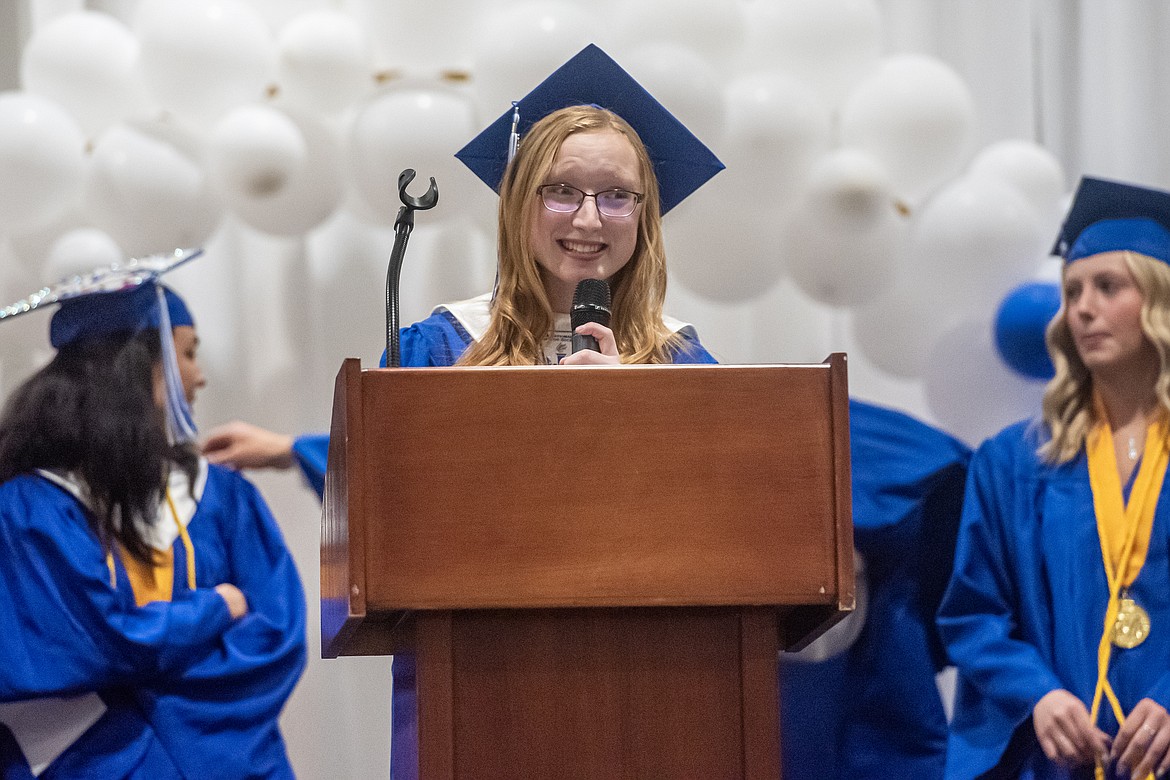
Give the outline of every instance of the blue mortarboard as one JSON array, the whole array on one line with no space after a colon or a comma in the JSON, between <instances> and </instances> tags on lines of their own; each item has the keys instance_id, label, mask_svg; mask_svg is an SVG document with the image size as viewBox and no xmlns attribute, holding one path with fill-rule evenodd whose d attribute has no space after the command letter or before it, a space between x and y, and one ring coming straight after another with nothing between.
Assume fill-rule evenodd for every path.
<instances>
[{"instance_id":1,"label":"blue mortarboard","mask_svg":"<svg viewBox=\"0 0 1170 780\"><path fill-rule=\"evenodd\" d=\"M105 336L121 332L136 332L150 328L159 329L162 323L163 307L160 303L158 293L161 288L170 327L192 326L195 322L181 297L151 277L134 287L115 291L94 293L62 300L50 323L50 342L56 348L87 339Z\"/></svg>"},{"instance_id":2,"label":"blue mortarboard","mask_svg":"<svg viewBox=\"0 0 1170 780\"><path fill-rule=\"evenodd\" d=\"M160 275L201 255L203 250L177 250L170 254L133 259L69 278L38 291L24 300L0 309L0 321L54 304L59 306L50 323L50 341L55 348L121 332L136 332L150 328L159 330L167 398L166 405L168 434L172 442L192 441L196 433L192 416L183 391L171 332L174 327L195 325L189 309L179 296L159 281Z\"/></svg>"},{"instance_id":3,"label":"blue mortarboard","mask_svg":"<svg viewBox=\"0 0 1170 780\"><path fill-rule=\"evenodd\" d=\"M1078 187L1053 252L1065 258L1067 262L1105 252L1127 250L1146 255L1170 264L1170 192L1120 182L1084 177Z\"/></svg>"},{"instance_id":4,"label":"blue mortarboard","mask_svg":"<svg viewBox=\"0 0 1170 780\"><path fill-rule=\"evenodd\" d=\"M646 146L659 182L661 212L665 214L725 167L711 151L611 58L595 45L590 44L549 76L518 103L521 136L536 122L555 110L574 105L595 105L611 110L632 126ZM497 193L508 161L514 110L509 109L455 155Z\"/></svg>"}]
</instances>

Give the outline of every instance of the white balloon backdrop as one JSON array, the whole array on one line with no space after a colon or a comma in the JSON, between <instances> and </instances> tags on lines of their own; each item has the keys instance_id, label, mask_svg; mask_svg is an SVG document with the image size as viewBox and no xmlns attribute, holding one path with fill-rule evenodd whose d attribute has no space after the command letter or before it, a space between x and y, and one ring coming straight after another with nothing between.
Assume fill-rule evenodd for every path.
<instances>
[{"instance_id":1,"label":"white balloon backdrop","mask_svg":"<svg viewBox=\"0 0 1170 780\"><path fill-rule=\"evenodd\" d=\"M1045 241L1053 233L1044 229L1035 210L1020 191L997 179L967 175L950 182L925 204L915 223L906 265L907 280L921 280L925 290L956 310L978 312L993 310L995 304L1007 289L1030 275L1038 262Z\"/></svg>"},{"instance_id":2,"label":"white balloon backdrop","mask_svg":"<svg viewBox=\"0 0 1170 780\"><path fill-rule=\"evenodd\" d=\"M882 9L875 0L741 0L719 4L611 3L609 24L570 0L489 3L444 0L451 40L428 47L403 41L438 20L388 3L304 1L278 8L258 0L126 0L106 12L60 7L46 12L21 53L21 91L0 94L0 227L12 247L48 247L53 237L26 240L37 231L99 230L125 252L136 254L209 241L228 212L248 227L277 236L302 236L346 208L370 226L392 224L397 208L397 171L409 166L440 180L443 208L428 217L490 234L494 227L486 200L451 156L476 130L587 42L597 39L720 154L729 168L669 219L673 273L699 298L744 305L758 299L786 275L812 300L849 311L859 345L877 365L897 376L920 376L928 336L909 337L916 317L943 317L925 331L937 335L961 313L985 312L1038 265L1067 191L1057 157L1029 138L1003 138L975 153L977 119L971 91L953 67L925 53L883 51ZM67 241L41 257L22 258L48 272L63 268L62 252L103 257Z\"/></svg>"},{"instance_id":3,"label":"white balloon backdrop","mask_svg":"<svg viewBox=\"0 0 1170 780\"><path fill-rule=\"evenodd\" d=\"M203 125L215 120L228 109L262 99L275 71L276 53L273 35L260 15L243 0L152 0L139 5L135 27L141 48L140 66L152 98L165 109L190 122Z\"/></svg>"},{"instance_id":4,"label":"white balloon backdrop","mask_svg":"<svg viewBox=\"0 0 1170 780\"><path fill-rule=\"evenodd\" d=\"M974 103L966 85L952 69L935 59L920 55L904 54L890 57L881 62L850 90L841 108L841 139L844 144L870 151L889 167L897 193L917 201L961 169L973 140Z\"/></svg>"},{"instance_id":5,"label":"white balloon backdrop","mask_svg":"<svg viewBox=\"0 0 1170 780\"><path fill-rule=\"evenodd\" d=\"M22 53L21 70L22 85L29 91L61 103L91 137L110 125L145 107L146 95L140 67L140 40L120 21L106 14L82 11L61 16L35 32Z\"/></svg>"},{"instance_id":6,"label":"white balloon backdrop","mask_svg":"<svg viewBox=\"0 0 1170 780\"><path fill-rule=\"evenodd\" d=\"M853 149L840 149L823 157L811 171L805 193L797 208L790 214L784 242L790 271L795 282L807 294L818 301L839 306L849 306L869 301L891 288L897 277L897 262L903 253L907 226L896 208L889 175L884 165L869 153Z\"/></svg>"},{"instance_id":7,"label":"white balloon backdrop","mask_svg":"<svg viewBox=\"0 0 1170 780\"><path fill-rule=\"evenodd\" d=\"M20 54L19 87L0 93L0 293L13 300L54 279L126 256L204 244L207 256L174 276L199 317L212 390L198 410L204 427L240 415L279 429L323 428L328 422L333 376L344 355L375 359L384 343L382 297L401 169L419 172L409 191L420 195L433 175L441 191L439 208L419 215L403 275L403 317L421 317L437 303L487 290L494 276L494 196L452 157L464 143L583 46L593 41L610 53L713 149L728 168L665 218L672 315L691 320L717 357L734 362L802 362L849 350L852 393L911 411L973 443L1037 407L1041 383L1015 375L995 353L991 323L1001 298L1022 282L1059 273L1045 260L1074 178L1026 120L1011 132L986 109L989 86L971 84L987 61L927 45L913 34L947 18L930 0L725 0L711 1L442 0L410 4L402 0L22 0L37 10ZM385 700L384 669L369 662L382 687L353 682L350 665L314 663L294 702L366 695ZM6 393L45 357L41 326L7 325L0 347L0 388ZM383 774L382 766L338 768L306 747L294 756L302 777ZM315 592L312 527L301 537L307 590ZM311 499L275 497L278 511L313 515ZM383 748L386 734L359 737Z\"/></svg>"},{"instance_id":8,"label":"white balloon backdrop","mask_svg":"<svg viewBox=\"0 0 1170 780\"><path fill-rule=\"evenodd\" d=\"M46 98L23 92L0 92L0 230L16 234L44 226L63 214L78 200L85 169L85 139L76 121L56 103Z\"/></svg>"},{"instance_id":9,"label":"white balloon backdrop","mask_svg":"<svg viewBox=\"0 0 1170 780\"><path fill-rule=\"evenodd\" d=\"M371 212L391 225L402 202L399 195L398 172L411 167L419 172L420 181L409 192L426 191L425 176L445 183L455 177L461 165L452 155L478 131L474 106L470 99L452 89L407 87L403 89L388 88L375 94L357 107L351 123L347 147L350 179ZM455 187L441 189L442 209L435 216L465 214L468 198Z\"/></svg>"},{"instance_id":10,"label":"white balloon backdrop","mask_svg":"<svg viewBox=\"0 0 1170 780\"><path fill-rule=\"evenodd\" d=\"M882 21L878 5L870 0L839 0L832 2L817 0L758 0L745 6L749 23L746 45L740 63L740 68L774 67L805 83L830 104L838 105L850 89L874 66L882 51Z\"/></svg>"},{"instance_id":11,"label":"white balloon backdrop","mask_svg":"<svg viewBox=\"0 0 1170 780\"><path fill-rule=\"evenodd\" d=\"M291 104L327 115L334 115L344 110L362 96L370 86L372 55L369 39L357 20L346 14L329 10L323 10L303 14L289 21L280 31L277 41L277 80L282 94Z\"/></svg>"},{"instance_id":12,"label":"white balloon backdrop","mask_svg":"<svg viewBox=\"0 0 1170 780\"><path fill-rule=\"evenodd\" d=\"M162 251L165 246L199 246L209 238L222 216L222 193L213 188L207 168L203 140L178 125L164 119L153 121L129 121L108 127L93 146L84 187L84 211L93 225L105 230L129 253L136 255Z\"/></svg>"},{"instance_id":13,"label":"white balloon backdrop","mask_svg":"<svg viewBox=\"0 0 1170 780\"><path fill-rule=\"evenodd\" d=\"M221 190L228 194L249 198L266 198L279 193L287 187L291 178L303 168L307 152L305 138L296 124L280 111L267 106L248 105L233 109L217 121L208 137L208 162Z\"/></svg>"},{"instance_id":14,"label":"white balloon backdrop","mask_svg":"<svg viewBox=\"0 0 1170 780\"><path fill-rule=\"evenodd\" d=\"M281 118L281 135L287 134L287 152L276 176L270 176L263 170L261 180L279 182L280 186L270 189L256 187L224 190L228 206L245 222L259 230L276 235L299 236L321 224L337 209L343 197L345 185L341 142L334 127L323 117L291 108L283 112L269 108L273 115ZM242 168L248 170L255 168L253 163L246 163Z\"/></svg>"},{"instance_id":15,"label":"white balloon backdrop","mask_svg":"<svg viewBox=\"0 0 1170 780\"><path fill-rule=\"evenodd\" d=\"M47 254L44 270L46 279L61 279L83 274L97 268L120 262L125 256L123 251L108 233L98 229L84 227L71 230L63 234L53 242Z\"/></svg>"}]
</instances>

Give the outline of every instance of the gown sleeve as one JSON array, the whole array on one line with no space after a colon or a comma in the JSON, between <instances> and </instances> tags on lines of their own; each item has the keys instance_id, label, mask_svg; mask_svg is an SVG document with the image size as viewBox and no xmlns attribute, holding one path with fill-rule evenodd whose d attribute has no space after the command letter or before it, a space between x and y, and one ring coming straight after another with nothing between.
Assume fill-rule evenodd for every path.
<instances>
[{"instance_id":1,"label":"gown sleeve","mask_svg":"<svg viewBox=\"0 0 1170 780\"><path fill-rule=\"evenodd\" d=\"M329 439L329 434L307 434L295 437L293 447L293 456L307 482L319 496L323 498Z\"/></svg>"},{"instance_id":2,"label":"gown sleeve","mask_svg":"<svg viewBox=\"0 0 1170 780\"><path fill-rule=\"evenodd\" d=\"M221 777L225 766L241 767L242 777L292 777L278 725L279 715L306 664L306 602L299 575L273 517L254 486L238 474L212 467L197 513L188 528L196 551L199 586L205 586L204 577L222 578L240 588L248 601L248 613L224 632L214 648L174 676L139 691L147 715L176 763L191 777Z\"/></svg>"},{"instance_id":3,"label":"gown sleeve","mask_svg":"<svg viewBox=\"0 0 1170 780\"><path fill-rule=\"evenodd\" d=\"M0 701L83 693L110 686L139 683L175 673L208 653L233 622L225 600L210 587L188 592L171 603L154 603L136 609L126 581L122 590L111 587L109 569L104 552L90 529L84 509L73 497L39 477L25 475L0 486L0 598Z\"/></svg>"}]
</instances>

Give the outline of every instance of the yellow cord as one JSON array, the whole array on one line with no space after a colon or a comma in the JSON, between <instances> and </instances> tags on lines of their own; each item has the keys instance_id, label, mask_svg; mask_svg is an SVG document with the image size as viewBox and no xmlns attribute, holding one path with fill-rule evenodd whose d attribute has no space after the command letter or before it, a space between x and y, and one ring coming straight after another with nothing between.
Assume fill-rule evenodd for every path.
<instances>
[{"instance_id":1,"label":"yellow cord","mask_svg":"<svg viewBox=\"0 0 1170 780\"><path fill-rule=\"evenodd\" d=\"M1090 714L1091 722L1097 724L1103 696L1107 700L1120 726L1125 720L1123 709L1107 677L1113 645L1113 633L1119 610L1122 590L1136 580L1147 554L1154 514L1170 458L1170 450L1167 446L1168 427L1166 414L1160 414L1149 424L1143 458L1128 506L1124 504L1110 425L1099 399L1095 399L1100 422L1087 443L1090 479L1109 594L1102 635L1098 649L1098 674ZM1107 530L1120 528L1124 523L1125 535L1115 567L1110 542L1113 537ZM1134 552L1139 526L1147 532L1134 561ZM1098 765L1095 769L1097 780L1105 780L1104 768Z\"/></svg>"},{"instance_id":2,"label":"yellow cord","mask_svg":"<svg viewBox=\"0 0 1170 780\"><path fill-rule=\"evenodd\" d=\"M196 590L195 554L194 548L185 525L180 518L168 488L166 492L166 501L178 528L180 537L184 546L186 555L187 583L190 590Z\"/></svg>"}]
</instances>

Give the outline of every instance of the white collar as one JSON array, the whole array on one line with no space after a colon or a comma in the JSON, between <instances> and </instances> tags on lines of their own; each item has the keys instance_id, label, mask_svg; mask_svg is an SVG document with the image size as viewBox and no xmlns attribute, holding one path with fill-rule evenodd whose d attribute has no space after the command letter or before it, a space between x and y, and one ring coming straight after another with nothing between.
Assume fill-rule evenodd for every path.
<instances>
[{"instance_id":1,"label":"white collar","mask_svg":"<svg viewBox=\"0 0 1170 780\"><path fill-rule=\"evenodd\" d=\"M172 468L168 476L167 490L175 506L179 521L186 527L193 519L206 485L208 470L207 461L200 456L197 465L196 479L192 486L185 471L179 468ZM180 532L171 515L165 495L160 502L155 520L151 525L150 536L146 541L154 549L164 551L169 549ZM67 491L86 507L93 509L87 484L76 473L42 469L36 469L39 475Z\"/></svg>"}]
</instances>

